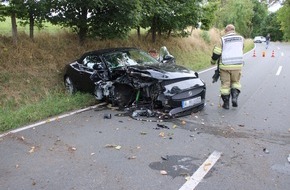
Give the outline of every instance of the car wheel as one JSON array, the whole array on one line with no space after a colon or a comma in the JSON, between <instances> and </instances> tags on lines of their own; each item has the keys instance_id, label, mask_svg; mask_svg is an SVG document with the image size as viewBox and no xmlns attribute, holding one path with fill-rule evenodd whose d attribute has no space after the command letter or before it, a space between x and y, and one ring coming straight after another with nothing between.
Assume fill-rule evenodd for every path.
<instances>
[{"instance_id":1,"label":"car wheel","mask_svg":"<svg viewBox=\"0 0 290 190\"><path fill-rule=\"evenodd\" d=\"M66 76L64 82L66 90L67 93L70 94L74 94L76 92L76 88L71 79L69 76Z\"/></svg>"}]
</instances>

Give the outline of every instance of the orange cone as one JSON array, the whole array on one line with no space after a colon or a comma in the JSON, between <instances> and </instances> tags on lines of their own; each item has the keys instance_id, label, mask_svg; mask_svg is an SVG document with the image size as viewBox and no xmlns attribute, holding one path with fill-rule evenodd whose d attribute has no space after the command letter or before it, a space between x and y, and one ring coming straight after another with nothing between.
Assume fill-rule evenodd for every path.
<instances>
[{"instance_id":1,"label":"orange cone","mask_svg":"<svg viewBox=\"0 0 290 190\"><path fill-rule=\"evenodd\" d=\"M274 54L274 49L272 52L272 56L270 57L275 57Z\"/></svg>"},{"instance_id":2,"label":"orange cone","mask_svg":"<svg viewBox=\"0 0 290 190\"><path fill-rule=\"evenodd\" d=\"M256 53L254 49L253 57L256 57Z\"/></svg>"}]
</instances>

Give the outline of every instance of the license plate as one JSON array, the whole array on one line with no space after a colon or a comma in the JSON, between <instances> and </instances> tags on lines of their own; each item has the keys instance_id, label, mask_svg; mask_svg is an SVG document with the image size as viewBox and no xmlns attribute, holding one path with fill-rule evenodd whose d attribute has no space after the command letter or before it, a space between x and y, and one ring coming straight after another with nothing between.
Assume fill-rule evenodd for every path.
<instances>
[{"instance_id":1,"label":"license plate","mask_svg":"<svg viewBox=\"0 0 290 190\"><path fill-rule=\"evenodd\" d=\"M201 97L200 96L198 97L187 100L182 101L182 108L184 108L192 106L196 104L201 103Z\"/></svg>"}]
</instances>

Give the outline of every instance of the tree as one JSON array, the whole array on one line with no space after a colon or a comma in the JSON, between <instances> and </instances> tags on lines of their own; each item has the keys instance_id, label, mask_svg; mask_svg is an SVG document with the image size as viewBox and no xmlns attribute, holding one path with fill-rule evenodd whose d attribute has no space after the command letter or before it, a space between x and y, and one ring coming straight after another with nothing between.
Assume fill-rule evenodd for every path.
<instances>
[{"instance_id":1,"label":"tree","mask_svg":"<svg viewBox=\"0 0 290 190\"><path fill-rule=\"evenodd\" d=\"M9 16L11 17L12 33L13 44L16 45L17 45L18 39L17 25L16 20L18 14L22 14L21 13L22 8L21 3L23 1L19 0L11 0L8 6L5 7L2 12L4 15L5 16Z\"/></svg>"},{"instance_id":2,"label":"tree","mask_svg":"<svg viewBox=\"0 0 290 190\"><path fill-rule=\"evenodd\" d=\"M80 44L83 44L87 36L98 37L102 39L111 38L126 37L131 28L136 26L138 22L138 17L136 17L138 10L139 0L130 0L132 1L122 0L117 1L111 0L51 0L51 12L48 18L52 23L56 24L60 24L66 27L72 28L74 32L78 34Z\"/></svg>"},{"instance_id":3,"label":"tree","mask_svg":"<svg viewBox=\"0 0 290 190\"><path fill-rule=\"evenodd\" d=\"M157 32L160 36L162 33L166 33L168 38L173 31L177 34L185 35L184 30L186 27L195 25L198 23L201 12L201 3L200 5L201 0L162 0L158 1L150 0L143 0L142 3L142 10L144 10L141 15L141 19L140 26L144 28L148 28L152 35L152 41L155 42Z\"/></svg>"},{"instance_id":4,"label":"tree","mask_svg":"<svg viewBox=\"0 0 290 190\"><path fill-rule=\"evenodd\" d=\"M200 20L202 24L201 28L207 30L211 28L214 25L215 21L215 13L218 9L219 4L220 4L219 2L215 0L216 1L209 1L202 6L202 15L200 16Z\"/></svg>"},{"instance_id":5,"label":"tree","mask_svg":"<svg viewBox=\"0 0 290 190\"><path fill-rule=\"evenodd\" d=\"M71 29L78 34L80 44L83 44L88 32L89 28L90 18L90 13L91 15L93 9L98 6L102 2L99 0L50 0L50 12L48 15L47 19L54 24L59 24L65 27L73 28Z\"/></svg>"},{"instance_id":6,"label":"tree","mask_svg":"<svg viewBox=\"0 0 290 190\"><path fill-rule=\"evenodd\" d=\"M252 19L253 31L252 29L251 37L258 36L262 35L261 27L262 29L264 22L264 21L268 15L267 4L264 2L260 2L257 0L253 0L254 7L253 9L255 13Z\"/></svg>"},{"instance_id":7,"label":"tree","mask_svg":"<svg viewBox=\"0 0 290 190\"><path fill-rule=\"evenodd\" d=\"M271 36L271 41L282 41L283 39L283 33L280 29L280 24L277 19L277 13L270 13L262 23L261 26L261 35L265 36L269 33Z\"/></svg>"},{"instance_id":8,"label":"tree","mask_svg":"<svg viewBox=\"0 0 290 190\"><path fill-rule=\"evenodd\" d=\"M224 0L223 0L221 4L221 6L217 13L217 17L216 15L217 20L216 21L218 28L223 28L228 24L234 24L236 27L237 32L246 37L250 37L250 35L252 31L252 19L254 15L253 6L253 4L251 0L227 0L225 3Z\"/></svg>"},{"instance_id":9,"label":"tree","mask_svg":"<svg viewBox=\"0 0 290 190\"><path fill-rule=\"evenodd\" d=\"M21 6L21 11L18 16L18 18L20 18L23 20L19 23L21 24L25 26L25 25L29 24L30 38L33 39L34 37L34 26L36 26L39 28L43 28L43 24L42 24L45 19L46 14L49 12L49 7L48 9L46 0L24 0L26 1L22 1L19 6Z\"/></svg>"},{"instance_id":10,"label":"tree","mask_svg":"<svg viewBox=\"0 0 290 190\"><path fill-rule=\"evenodd\" d=\"M136 28L139 22L139 12L141 11L140 2L139 0L117 0L119 1L111 0L103 0L100 5L95 7L92 11L91 15L90 28L90 35L94 37L98 37L102 39L125 38L128 36L132 28Z\"/></svg>"},{"instance_id":11,"label":"tree","mask_svg":"<svg viewBox=\"0 0 290 190\"><path fill-rule=\"evenodd\" d=\"M0 4L0 22L5 21L5 16L3 15L6 15L6 7L4 5Z\"/></svg>"},{"instance_id":12,"label":"tree","mask_svg":"<svg viewBox=\"0 0 290 190\"><path fill-rule=\"evenodd\" d=\"M288 41L289 39L290 41L290 0L286 0L284 3L283 7L278 10L277 15L277 19L281 26L281 30L283 31L284 35L284 39Z\"/></svg>"}]
</instances>

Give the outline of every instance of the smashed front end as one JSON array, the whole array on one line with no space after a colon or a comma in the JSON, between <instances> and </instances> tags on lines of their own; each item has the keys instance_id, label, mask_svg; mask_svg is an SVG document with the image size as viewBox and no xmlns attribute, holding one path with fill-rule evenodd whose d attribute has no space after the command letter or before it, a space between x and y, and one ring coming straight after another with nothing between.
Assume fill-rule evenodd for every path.
<instances>
[{"instance_id":1,"label":"smashed front end","mask_svg":"<svg viewBox=\"0 0 290 190\"><path fill-rule=\"evenodd\" d=\"M181 116L192 112L196 112L202 110L205 104L205 100L206 88L205 84L198 78L192 78L188 79L179 81L164 81L162 82L165 89L164 93L157 98L161 101L165 111L171 116Z\"/></svg>"}]
</instances>

